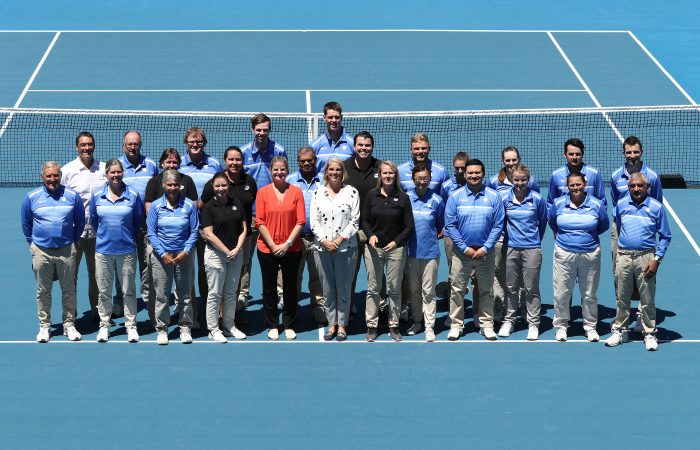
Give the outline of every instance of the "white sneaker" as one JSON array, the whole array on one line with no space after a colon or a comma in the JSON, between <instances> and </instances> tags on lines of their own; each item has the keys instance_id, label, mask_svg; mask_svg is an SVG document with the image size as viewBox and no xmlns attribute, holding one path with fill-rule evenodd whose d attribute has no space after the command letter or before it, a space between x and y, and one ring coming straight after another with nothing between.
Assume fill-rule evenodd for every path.
<instances>
[{"instance_id":1,"label":"white sneaker","mask_svg":"<svg viewBox=\"0 0 700 450\"><path fill-rule=\"evenodd\" d=\"M157 336L157 341L156 341L158 345L168 345L169 341L168 335L167 331L158 331Z\"/></svg>"},{"instance_id":2,"label":"white sneaker","mask_svg":"<svg viewBox=\"0 0 700 450\"><path fill-rule=\"evenodd\" d=\"M234 326L229 329L230 330L224 329L223 331L223 335L227 337L232 337L237 340L243 340L247 338L247 335L243 332Z\"/></svg>"},{"instance_id":3,"label":"white sneaker","mask_svg":"<svg viewBox=\"0 0 700 450\"><path fill-rule=\"evenodd\" d=\"M287 341L288 340L292 340L296 339L297 336L294 330L290 328L289 329L285 329L284 332Z\"/></svg>"},{"instance_id":4,"label":"white sneaker","mask_svg":"<svg viewBox=\"0 0 700 450\"><path fill-rule=\"evenodd\" d=\"M127 329L127 338L128 342L132 343L136 343L139 342L140 338L136 327L130 327L128 328Z\"/></svg>"},{"instance_id":5,"label":"white sneaker","mask_svg":"<svg viewBox=\"0 0 700 450\"><path fill-rule=\"evenodd\" d=\"M101 343L105 343L108 342L109 338L109 329L106 327L100 327L100 328L97 334L96 341Z\"/></svg>"},{"instance_id":6,"label":"white sneaker","mask_svg":"<svg viewBox=\"0 0 700 450\"><path fill-rule=\"evenodd\" d=\"M451 341L455 341L459 339L461 332L462 331L458 328L450 328L450 330L448 334L448 340Z\"/></svg>"},{"instance_id":7,"label":"white sneaker","mask_svg":"<svg viewBox=\"0 0 700 450\"><path fill-rule=\"evenodd\" d=\"M64 327L64 329L63 334L71 341L80 341L82 338L82 336L77 330L74 326L66 326L68 327Z\"/></svg>"},{"instance_id":8,"label":"white sneaker","mask_svg":"<svg viewBox=\"0 0 700 450\"><path fill-rule=\"evenodd\" d=\"M605 341L605 345L609 347L620 345L620 344L629 342L629 339L627 330L613 330L612 334Z\"/></svg>"},{"instance_id":9,"label":"white sneaker","mask_svg":"<svg viewBox=\"0 0 700 450\"><path fill-rule=\"evenodd\" d=\"M450 318L449 314L445 317L444 326L447 327L451 327L452 321L451 316Z\"/></svg>"},{"instance_id":10,"label":"white sneaker","mask_svg":"<svg viewBox=\"0 0 700 450\"><path fill-rule=\"evenodd\" d=\"M654 334L650 333L644 336L644 342L646 350L650 351L654 351L658 350L658 343L657 339Z\"/></svg>"},{"instance_id":11,"label":"white sneaker","mask_svg":"<svg viewBox=\"0 0 700 450\"><path fill-rule=\"evenodd\" d=\"M567 332L566 328L558 328L556 332L555 339L555 340L560 342L564 342L568 340Z\"/></svg>"},{"instance_id":12,"label":"white sneaker","mask_svg":"<svg viewBox=\"0 0 700 450\"><path fill-rule=\"evenodd\" d=\"M273 329L269 329L268 334L269 335L267 335L269 339L276 341L279 339L279 332L277 328L271 328Z\"/></svg>"},{"instance_id":13,"label":"white sneaker","mask_svg":"<svg viewBox=\"0 0 700 450\"><path fill-rule=\"evenodd\" d=\"M480 334L486 339L492 341L497 340L497 335L493 329L494 328L481 328L480 330Z\"/></svg>"},{"instance_id":14,"label":"white sneaker","mask_svg":"<svg viewBox=\"0 0 700 450\"><path fill-rule=\"evenodd\" d=\"M425 338L426 342L434 342L436 339L434 331L432 328L426 328L425 331Z\"/></svg>"},{"instance_id":15,"label":"white sneaker","mask_svg":"<svg viewBox=\"0 0 700 450\"><path fill-rule=\"evenodd\" d=\"M215 330L211 331L210 331L208 335L209 339L213 340L214 342L221 343L227 343L228 341L222 332L218 329Z\"/></svg>"},{"instance_id":16,"label":"white sneaker","mask_svg":"<svg viewBox=\"0 0 700 450\"><path fill-rule=\"evenodd\" d=\"M50 329L47 327L40 327L38 333L36 337L36 341L40 343L48 343L50 339Z\"/></svg>"},{"instance_id":17,"label":"white sneaker","mask_svg":"<svg viewBox=\"0 0 700 450\"><path fill-rule=\"evenodd\" d=\"M503 337L506 338L510 336L513 330L513 325L509 322L504 322L500 328L498 334L499 337Z\"/></svg>"},{"instance_id":18,"label":"white sneaker","mask_svg":"<svg viewBox=\"0 0 700 450\"><path fill-rule=\"evenodd\" d=\"M600 337L596 330L588 330L586 333L586 337L589 342L598 342L600 339Z\"/></svg>"},{"instance_id":19,"label":"white sneaker","mask_svg":"<svg viewBox=\"0 0 700 450\"><path fill-rule=\"evenodd\" d=\"M643 334L644 332L643 322L641 316L638 312L634 330L635 333Z\"/></svg>"},{"instance_id":20,"label":"white sneaker","mask_svg":"<svg viewBox=\"0 0 700 450\"><path fill-rule=\"evenodd\" d=\"M532 325L528 327L527 341L534 341L538 340L539 335L539 331L538 326Z\"/></svg>"},{"instance_id":21,"label":"white sneaker","mask_svg":"<svg viewBox=\"0 0 700 450\"><path fill-rule=\"evenodd\" d=\"M414 336L415 335L421 331L422 327L420 323L414 323L408 330L406 334L410 336Z\"/></svg>"},{"instance_id":22,"label":"white sneaker","mask_svg":"<svg viewBox=\"0 0 700 450\"><path fill-rule=\"evenodd\" d=\"M192 338L190 329L186 328L181 328L180 333L180 340L182 344L191 344L192 342Z\"/></svg>"}]
</instances>

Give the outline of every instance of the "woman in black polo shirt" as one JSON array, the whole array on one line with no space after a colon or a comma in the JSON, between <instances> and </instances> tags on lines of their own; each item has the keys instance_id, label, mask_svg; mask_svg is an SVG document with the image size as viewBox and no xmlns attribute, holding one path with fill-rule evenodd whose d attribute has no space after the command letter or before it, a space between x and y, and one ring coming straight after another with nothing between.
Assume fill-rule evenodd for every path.
<instances>
[{"instance_id":1,"label":"woman in black polo shirt","mask_svg":"<svg viewBox=\"0 0 700 450\"><path fill-rule=\"evenodd\" d=\"M247 236L242 251L242 269L239 285L237 310L247 307L247 299L249 290L250 270L253 252L257 237L257 233L251 225L253 216L252 212L257 193L257 185L254 179L243 171L243 155L241 149L235 146L229 146L225 151L223 157L224 164L226 168L224 172L229 180L229 196L238 199L241 203L246 216ZM204 185L201 200L204 204L214 197L211 179ZM243 327L246 323L240 313L236 319L237 323Z\"/></svg>"},{"instance_id":2,"label":"woman in black polo shirt","mask_svg":"<svg viewBox=\"0 0 700 450\"><path fill-rule=\"evenodd\" d=\"M405 244L414 226L413 214L409 198L401 189L398 178L398 172L396 164L390 161L383 161L380 166L379 177L377 188L369 191L362 209L362 229L368 239L364 254L367 271L366 321L368 329L366 340L371 343L377 336L379 296L383 271L386 269L387 294L389 306L389 325L391 338L397 342L401 340L399 329L400 290L406 257Z\"/></svg>"},{"instance_id":3,"label":"woman in black polo shirt","mask_svg":"<svg viewBox=\"0 0 700 450\"><path fill-rule=\"evenodd\" d=\"M237 291L243 259L243 247L247 233L246 214L240 201L229 196L229 180L225 173L219 172L211 179L214 196L202 209L201 221L204 235L207 240L204 262L208 285L208 293L206 307L206 316L209 338L217 342L225 343L227 335L239 339L245 339L246 335L235 327L234 322L236 309ZM219 326L219 311L223 294L223 333Z\"/></svg>"}]
</instances>

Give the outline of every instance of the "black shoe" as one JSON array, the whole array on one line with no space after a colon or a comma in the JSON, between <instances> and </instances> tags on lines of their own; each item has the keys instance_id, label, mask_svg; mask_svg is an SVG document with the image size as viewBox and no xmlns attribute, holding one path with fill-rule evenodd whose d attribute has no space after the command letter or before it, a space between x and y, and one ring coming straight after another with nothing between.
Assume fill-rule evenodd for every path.
<instances>
[{"instance_id":1,"label":"black shoe","mask_svg":"<svg viewBox=\"0 0 700 450\"><path fill-rule=\"evenodd\" d=\"M347 339L347 335L346 332L339 331L337 334L337 340L338 342L342 342L346 340Z\"/></svg>"},{"instance_id":2,"label":"black shoe","mask_svg":"<svg viewBox=\"0 0 700 450\"><path fill-rule=\"evenodd\" d=\"M325 341L329 341L333 340L336 336L337 332L336 330L331 331L329 330L324 334L323 338Z\"/></svg>"},{"instance_id":3,"label":"black shoe","mask_svg":"<svg viewBox=\"0 0 700 450\"><path fill-rule=\"evenodd\" d=\"M391 327L389 331L389 333L391 337L395 342L399 342L402 340L402 336L399 331L398 327Z\"/></svg>"},{"instance_id":4,"label":"black shoe","mask_svg":"<svg viewBox=\"0 0 700 450\"><path fill-rule=\"evenodd\" d=\"M377 336L377 329L375 328L369 327L367 333L365 340L368 342L373 342L376 340Z\"/></svg>"}]
</instances>

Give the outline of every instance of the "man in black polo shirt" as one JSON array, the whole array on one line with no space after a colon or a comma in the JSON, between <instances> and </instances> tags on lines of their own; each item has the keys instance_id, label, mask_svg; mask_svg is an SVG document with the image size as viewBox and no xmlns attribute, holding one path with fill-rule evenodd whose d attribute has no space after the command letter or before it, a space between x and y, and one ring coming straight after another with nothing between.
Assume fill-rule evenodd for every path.
<instances>
[{"instance_id":1,"label":"man in black polo shirt","mask_svg":"<svg viewBox=\"0 0 700 450\"><path fill-rule=\"evenodd\" d=\"M362 211L368 191L377 187L379 172L379 166L381 161L372 156L374 144L373 136L368 131L361 131L354 136L354 152L353 156L344 161L344 167L347 178L346 183L358 190L360 201L360 211ZM358 256L353 277L351 292L352 314L356 314L357 310L354 295L356 287L357 275L360 268L360 263L364 254L364 249L367 238L361 229L357 232L358 240ZM382 309L386 306L386 295L385 280L382 285L380 305ZM360 223L362 223L362 218L360 215Z\"/></svg>"}]
</instances>

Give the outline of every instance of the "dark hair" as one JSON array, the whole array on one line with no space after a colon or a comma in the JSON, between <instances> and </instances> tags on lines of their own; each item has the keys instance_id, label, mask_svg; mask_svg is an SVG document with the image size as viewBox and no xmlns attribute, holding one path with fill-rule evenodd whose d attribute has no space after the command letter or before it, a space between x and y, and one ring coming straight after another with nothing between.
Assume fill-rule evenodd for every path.
<instances>
[{"instance_id":1,"label":"dark hair","mask_svg":"<svg viewBox=\"0 0 700 450\"><path fill-rule=\"evenodd\" d=\"M269 122L271 127L271 120L266 114L262 113L257 113L259 114L254 115L251 120L251 128L255 128L255 126L260 125L258 124Z\"/></svg>"},{"instance_id":2,"label":"dark hair","mask_svg":"<svg viewBox=\"0 0 700 450\"><path fill-rule=\"evenodd\" d=\"M455 154L452 161L453 166L455 162L459 160L467 161L470 159L468 153L464 151L460 151Z\"/></svg>"},{"instance_id":3,"label":"dark hair","mask_svg":"<svg viewBox=\"0 0 700 450\"><path fill-rule=\"evenodd\" d=\"M223 157L224 162L226 160L228 153L233 151L237 152L243 156L242 151L239 147L235 146L228 146L224 152Z\"/></svg>"},{"instance_id":4,"label":"dark hair","mask_svg":"<svg viewBox=\"0 0 700 450\"><path fill-rule=\"evenodd\" d=\"M506 152L512 151L516 152L519 162L521 159L520 154L518 149L516 147L512 146L506 146L501 152L501 161L503 161ZM507 172L505 167L502 167L498 175L498 183L501 184L507 177Z\"/></svg>"},{"instance_id":5,"label":"dark hair","mask_svg":"<svg viewBox=\"0 0 700 450\"><path fill-rule=\"evenodd\" d=\"M477 159L471 159L466 162L466 166L465 167L477 165L481 167L483 175L484 174L486 173L485 166L481 160Z\"/></svg>"},{"instance_id":6,"label":"dark hair","mask_svg":"<svg viewBox=\"0 0 700 450\"><path fill-rule=\"evenodd\" d=\"M171 147L167 147L169 148L165 148L160 157L159 162L162 166L162 164L169 156L173 156L173 155L177 157L178 163L181 163L182 161L178 151Z\"/></svg>"},{"instance_id":7,"label":"dark hair","mask_svg":"<svg viewBox=\"0 0 700 450\"><path fill-rule=\"evenodd\" d=\"M313 148L312 148L308 146L303 146L298 149L297 154L297 161L301 156L303 154L309 153L314 156L313 157L314 160L317 160L317 156Z\"/></svg>"},{"instance_id":8,"label":"dark hair","mask_svg":"<svg viewBox=\"0 0 700 450\"><path fill-rule=\"evenodd\" d=\"M361 131L355 135L353 140L353 144L357 144L357 139L360 138L370 139L373 147L374 145L374 139L372 135L369 132L365 131Z\"/></svg>"},{"instance_id":9,"label":"dark hair","mask_svg":"<svg viewBox=\"0 0 700 450\"><path fill-rule=\"evenodd\" d=\"M429 172L432 177L432 172L430 168L424 163L417 163L419 164L415 164L412 170L412 180L414 180L417 173L423 172L425 171Z\"/></svg>"},{"instance_id":10,"label":"dark hair","mask_svg":"<svg viewBox=\"0 0 700 450\"><path fill-rule=\"evenodd\" d=\"M582 154L585 152L585 148L584 144L580 139L576 138L569 138L564 144L564 153L566 153L566 150L569 145L573 146L581 150Z\"/></svg>"},{"instance_id":11,"label":"dark hair","mask_svg":"<svg viewBox=\"0 0 700 450\"><path fill-rule=\"evenodd\" d=\"M586 183L586 179L584 174L580 172L572 172L568 174L566 178L566 182L567 186L568 186L570 179L575 177L579 177L583 180L584 184Z\"/></svg>"},{"instance_id":12,"label":"dark hair","mask_svg":"<svg viewBox=\"0 0 700 450\"><path fill-rule=\"evenodd\" d=\"M230 184L230 181L225 173L226 172L216 172L212 178L212 188L216 179L222 179L226 180L227 184Z\"/></svg>"},{"instance_id":13,"label":"dark hair","mask_svg":"<svg viewBox=\"0 0 700 450\"><path fill-rule=\"evenodd\" d=\"M340 104L338 102L334 101L330 101L325 104L323 108L323 112L324 116L327 115L327 111L329 110L333 110L338 111L338 113L342 115L342 108Z\"/></svg>"},{"instance_id":14,"label":"dark hair","mask_svg":"<svg viewBox=\"0 0 700 450\"><path fill-rule=\"evenodd\" d=\"M625 146L630 146L639 145L640 150L642 150L643 149L641 141L639 138L633 135L630 135L624 140L623 145L623 152L625 148Z\"/></svg>"},{"instance_id":15,"label":"dark hair","mask_svg":"<svg viewBox=\"0 0 700 450\"><path fill-rule=\"evenodd\" d=\"M88 137L92 139L94 145L95 141L93 134L87 131L81 131L77 136L75 140L75 145L77 146L81 137Z\"/></svg>"}]
</instances>

